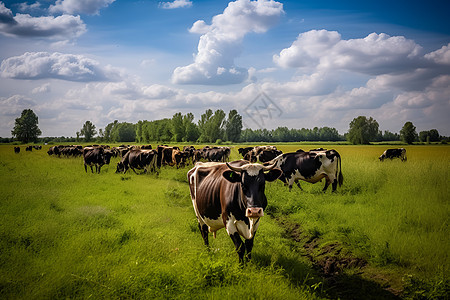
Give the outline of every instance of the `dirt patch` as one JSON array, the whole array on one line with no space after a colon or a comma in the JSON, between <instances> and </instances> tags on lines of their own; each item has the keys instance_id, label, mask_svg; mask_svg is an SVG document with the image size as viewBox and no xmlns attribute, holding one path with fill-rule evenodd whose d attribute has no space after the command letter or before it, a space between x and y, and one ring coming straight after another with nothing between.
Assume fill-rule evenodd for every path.
<instances>
[{"instance_id":1,"label":"dirt patch","mask_svg":"<svg viewBox=\"0 0 450 300\"><path fill-rule=\"evenodd\" d=\"M299 224L278 217L276 221L285 229L284 233L286 237L293 241L293 246L300 250L312 263L314 268L323 279L324 285L328 295L334 298L349 299L362 299L361 296L367 299L367 295L373 295L373 299L399 299L402 291L397 289L392 288L389 284L390 280L381 274L376 275L381 278L373 278L373 275L364 274L369 263L364 259L356 256L338 242L325 243L319 236L304 231Z\"/></svg>"}]
</instances>

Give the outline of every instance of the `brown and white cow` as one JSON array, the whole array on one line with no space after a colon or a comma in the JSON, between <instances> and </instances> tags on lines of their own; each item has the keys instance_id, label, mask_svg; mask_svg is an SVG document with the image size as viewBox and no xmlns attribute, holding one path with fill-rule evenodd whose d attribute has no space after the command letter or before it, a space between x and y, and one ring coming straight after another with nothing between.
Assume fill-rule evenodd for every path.
<instances>
[{"instance_id":1,"label":"brown and white cow","mask_svg":"<svg viewBox=\"0 0 450 300\"><path fill-rule=\"evenodd\" d=\"M267 166L250 163L244 160L227 163L219 163L215 162L203 163L198 163L187 174L189 182L191 198L205 245L209 247L208 232L213 232L215 237L216 231L222 228L226 228L227 233L233 241L241 263L244 261L244 255L250 260L255 235L258 228L260 217L264 216L264 210L267 206L267 199L264 193L266 181L275 181L281 174L281 170L277 169L275 165ZM240 235L246 240L243 244Z\"/></svg>"},{"instance_id":2,"label":"brown and white cow","mask_svg":"<svg viewBox=\"0 0 450 300\"><path fill-rule=\"evenodd\" d=\"M336 190L338 184L341 186L343 182L343 177L341 167L341 158L339 154L336 150L325 150L321 151L315 150L307 152L299 150L296 152L283 154L270 161L269 164L274 164L284 172L279 179L289 186L289 191L291 191L294 181L301 190L300 183L297 181L302 180L311 183L315 183L325 178L326 180L323 191L326 191L329 185L332 184L332 192Z\"/></svg>"},{"instance_id":3,"label":"brown and white cow","mask_svg":"<svg viewBox=\"0 0 450 300\"><path fill-rule=\"evenodd\" d=\"M406 149L402 148L398 148L396 149L389 149L385 150L381 156L379 158L380 161L383 161L388 158L392 160L394 158L400 158L402 162L407 160L406 153Z\"/></svg>"}]
</instances>

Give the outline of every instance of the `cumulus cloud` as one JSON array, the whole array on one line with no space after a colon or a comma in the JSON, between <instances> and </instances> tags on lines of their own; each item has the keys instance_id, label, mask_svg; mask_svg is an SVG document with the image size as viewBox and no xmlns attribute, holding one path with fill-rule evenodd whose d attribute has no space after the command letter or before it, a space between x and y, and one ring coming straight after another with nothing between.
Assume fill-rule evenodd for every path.
<instances>
[{"instance_id":1,"label":"cumulus cloud","mask_svg":"<svg viewBox=\"0 0 450 300\"><path fill-rule=\"evenodd\" d=\"M86 26L79 16L63 15L55 17L53 16L33 17L28 14L18 14L14 17L10 9L6 8L4 4L0 1L0 33L7 36L24 37L37 37L63 40L74 39L86 32Z\"/></svg>"},{"instance_id":2,"label":"cumulus cloud","mask_svg":"<svg viewBox=\"0 0 450 300\"><path fill-rule=\"evenodd\" d=\"M36 104L33 100L25 96L21 95L14 95L8 98L1 98L0 96L0 104L2 108L1 113L1 115L8 116L15 116L20 115L21 111L28 108L33 108Z\"/></svg>"},{"instance_id":3,"label":"cumulus cloud","mask_svg":"<svg viewBox=\"0 0 450 300\"><path fill-rule=\"evenodd\" d=\"M172 2L160 2L158 6L164 9L173 9L187 7L191 7L192 5L192 1L186 0L176 0Z\"/></svg>"},{"instance_id":4,"label":"cumulus cloud","mask_svg":"<svg viewBox=\"0 0 450 300\"><path fill-rule=\"evenodd\" d=\"M433 52L429 53L425 55L425 58L430 60L434 62L439 64L450 65L450 44L444 46L440 49Z\"/></svg>"},{"instance_id":5,"label":"cumulus cloud","mask_svg":"<svg viewBox=\"0 0 450 300\"><path fill-rule=\"evenodd\" d=\"M396 36L392 37L383 33L379 34L373 33L362 39L356 39L342 40L340 34L334 31L320 30L314 30L299 34L297 40L288 48L282 50L279 55L274 55L273 59L275 63L284 68L293 68L312 67L320 69L335 69L346 70L365 74L374 75L396 72L411 68L417 61L421 54L422 48L413 41L409 40L402 36Z\"/></svg>"},{"instance_id":6,"label":"cumulus cloud","mask_svg":"<svg viewBox=\"0 0 450 300\"><path fill-rule=\"evenodd\" d=\"M174 69L172 77L172 82L180 84L207 84L220 85L240 83L247 79L248 75L248 70L234 65L234 59L240 54L242 41L245 35L251 32L261 33L265 32L271 27L275 25L283 11L283 5L277 1L260 0L256 1L244 0L238 0L228 4L223 13L213 17L211 25L207 25L203 20L196 21L191 28L189 32L201 34L198 46L198 51L192 64Z\"/></svg>"},{"instance_id":7,"label":"cumulus cloud","mask_svg":"<svg viewBox=\"0 0 450 300\"><path fill-rule=\"evenodd\" d=\"M50 84L48 83L46 83L42 85L37 87L32 90L32 94L47 93L49 93L51 91Z\"/></svg>"},{"instance_id":8,"label":"cumulus cloud","mask_svg":"<svg viewBox=\"0 0 450 300\"><path fill-rule=\"evenodd\" d=\"M91 81L103 81L112 80L114 75L108 68L101 68L98 62L81 55L42 52L28 52L20 56L11 57L3 61L0 67L1 77L19 79L38 79L51 78L72 81L78 81L82 82Z\"/></svg>"},{"instance_id":9,"label":"cumulus cloud","mask_svg":"<svg viewBox=\"0 0 450 300\"><path fill-rule=\"evenodd\" d=\"M55 4L49 7L49 11L52 13L58 13L63 12L61 13L76 14L83 14L94 15L99 14L100 9L104 8L108 6L116 0L57 0Z\"/></svg>"}]
</instances>

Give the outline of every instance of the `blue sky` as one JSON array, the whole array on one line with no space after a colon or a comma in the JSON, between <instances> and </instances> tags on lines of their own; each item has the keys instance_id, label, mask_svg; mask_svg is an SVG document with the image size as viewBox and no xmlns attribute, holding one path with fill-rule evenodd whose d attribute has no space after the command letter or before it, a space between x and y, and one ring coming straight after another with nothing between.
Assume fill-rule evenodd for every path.
<instances>
[{"instance_id":1,"label":"blue sky","mask_svg":"<svg viewBox=\"0 0 450 300\"><path fill-rule=\"evenodd\" d=\"M75 136L87 119L101 129L114 120L130 122L168 118L177 112L193 112L197 119L207 109L237 109L244 119L245 126L255 129L285 126L292 128L335 127L342 134L346 132L352 119L361 115L375 118L383 131L399 132L405 122L412 121L418 131L436 129L443 135L450 135L450 22L447 15L450 10L449 1L292 1L246 0L228 1L68 0L4 1L0 5L0 136L9 137L15 121L23 109L32 108L39 117L39 126L45 136ZM261 95L269 99L269 107L254 103ZM271 114L271 106L278 108L281 113ZM255 123L256 116L264 122Z\"/></svg>"}]
</instances>

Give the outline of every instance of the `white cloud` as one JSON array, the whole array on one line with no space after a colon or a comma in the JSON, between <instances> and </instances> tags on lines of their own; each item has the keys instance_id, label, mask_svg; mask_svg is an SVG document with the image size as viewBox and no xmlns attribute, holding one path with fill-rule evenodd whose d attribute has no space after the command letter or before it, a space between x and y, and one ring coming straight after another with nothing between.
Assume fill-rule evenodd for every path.
<instances>
[{"instance_id":1,"label":"white cloud","mask_svg":"<svg viewBox=\"0 0 450 300\"><path fill-rule=\"evenodd\" d=\"M238 0L228 4L223 13L213 17L211 25L207 25L203 20L196 21L191 28L189 32L202 34L199 41L197 54L195 56L194 63L183 67L178 67L173 71L172 82L180 84L209 84L220 85L240 83L247 79L248 75L248 70L234 65L234 59L240 54L242 41L245 35L251 32L261 33L265 32L271 27L275 25L283 11L283 5L277 1L260 0L256 1L244 0Z\"/></svg>"},{"instance_id":2,"label":"white cloud","mask_svg":"<svg viewBox=\"0 0 450 300\"><path fill-rule=\"evenodd\" d=\"M52 13L59 13L59 12L71 14L79 14L79 13L83 14L94 15L99 14L100 9L104 8L108 6L116 0L57 0L55 4L49 7L49 11Z\"/></svg>"},{"instance_id":3,"label":"white cloud","mask_svg":"<svg viewBox=\"0 0 450 300\"><path fill-rule=\"evenodd\" d=\"M46 83L42 85L35 88L31 91L32 94L49 93L51 91L50 84L48 83Z\"/></svg>"},{"instance_id":4,"label":"white cloud","mask_svg":"<svg viewBox=\"0 0 450 300\"><path fill-rule=\"evenodd\" d=\"M2 109L0 114L4 116L20 116L20 114L24 109L33 108L36 104L33 100L23 95L14 95L8 98L1 98L0 96L0 105Z\"/></svg>"},{"instance_id":5,"label":"white cloud","mask_svg":"<svg viewBox=\"0 0 450 300\"><path fill-rule=\"evenodd\" d=\"M81 55L41 52L28 52L20 56L11 57L3 61L0 67L1 77L19 79L37 79L52 78L73 81L103 81L112 80L117 77L114 71L107 67L102 68L97 61L88 58Z\"/></svg>"},{"instance_id":6,"label":"white cloud","mask_svg":"<svg viewBox=\"0 0 450 300\"><path fill-rule=\"evenodd\" d=\"M192 5L192 1L186 0L176 0L172 2L160 2L158 6L164 9L173 9L187 7L191 7Z\"/></svg>"},{"instance_id":7,"label":"white cloud","mask_svg":"<svg viewBox=\"0 0 450 300\"><path fill-rule=\"evenodd\" d=\"M334 31L318 30L312 30L312 31L301 33L289 48L283 49L280 54L273 57L275 63L284 68L293 68L312 67L320 69L335 69L346 70L365 74L374 75L403 71L410 68L416 64L422 48L413 41L400 36L396 36L392 37L383 33L379 34L373 33L362 39L356 39L342 40L340 34Z\"/></svg>"},{"instance_id":8,"label":"white cloud","mask_svg":"<svg viewBox=\"0 0 450 300\"><path fill-rule=\"evenodd\" d=\"M24 37L29 37L46 38L62 40L68 40L76 38L86 32L86 26L79 16L63 15L55 17L53 16L33 17L28 14L18 14L14 17L10 9L6 8L4 4L0 1L0 33L7 36Z\"/></svg>"},{"instance_id":9,"label":"white cloud","mask_svg":"<svg viewBox=\"0 0 450 300\"><path fill-rule=\"evenodd\" d=\"M450 65L450 44L444 46L440 49L425 55L425 58L433 61L436 63L441 64Z\"/></svg>"}]
</instances>

